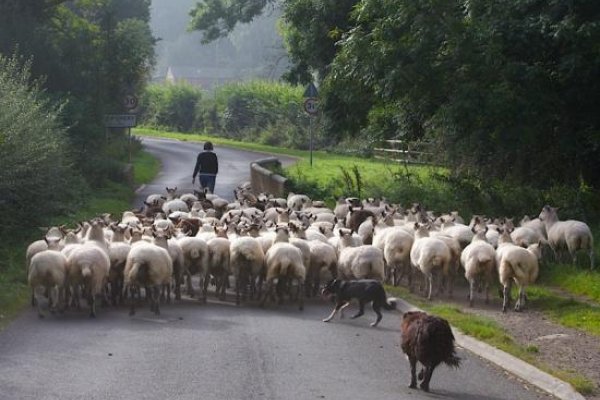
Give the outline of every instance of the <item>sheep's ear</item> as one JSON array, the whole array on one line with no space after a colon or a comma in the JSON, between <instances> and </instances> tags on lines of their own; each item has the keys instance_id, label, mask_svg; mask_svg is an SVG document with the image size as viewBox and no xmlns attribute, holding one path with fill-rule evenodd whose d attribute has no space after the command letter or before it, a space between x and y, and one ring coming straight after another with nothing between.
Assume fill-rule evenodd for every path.
<instances>
[{"instance_id":1,"label":"sheep's ear","mask_svg":"<svg viewBox=\"0 0 600 400\"><path fill-rule=\"evenodd\" d=\"M353 211L353 206L351 205L348 207L349 213L352 213Z\"/></svg>"},{"instance_id":2,"label":"sheep's ear","mask_svg":"<svg viewBox=\"0 0 600 400\"><path fill-rule=\"evenodd\" d=\"M415 222L413 229L415 230L415 231L419 229L419 227L420 227L418 222Z\"/></svg>"},{"instance_id":3,"label":"sheep's ear","mask_svg":"<svg viewBox=\"0 0 600 400\"><path fill-rule=\"evenodd\" d=\"M342 229L339 229L339 236L342 237L344 235Z\"/></svg>"}]
</instances>

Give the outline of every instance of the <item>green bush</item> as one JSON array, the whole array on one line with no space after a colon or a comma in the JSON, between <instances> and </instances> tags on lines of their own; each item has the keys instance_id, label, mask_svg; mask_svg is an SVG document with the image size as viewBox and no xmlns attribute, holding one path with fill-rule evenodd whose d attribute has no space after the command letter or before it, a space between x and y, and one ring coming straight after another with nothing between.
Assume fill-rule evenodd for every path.
<instances>
[{"instance_id":1,"label":"green bush","mask_svg":"<svg viewBox=\"0 0 600 400\"><path fill-rule=\"evenodd\" d=\"M73 168L69 142L64 127L59 123L60 107L49 102L37 83L30 83L30 63L23 65L16 56L9 58L0 55L0 125L0 213L3 217L3 222L0 226L0 237L5 237L19 226L33 226L42 223L42 216L66 211L77 203L85 186L82 178Z\"/></svg>"},{"instance_id":2,"label":"green bush","mask_svg":"<svg viewBox=\"0 0 600 400\"><path fill-rule=\"evenodd\" d=\"M177 131L184 132L190 132L198 125L198 121L196 117L197 111L197 106L200 102L202 97L202 93L200 89L188 84L182 83L175 84L157 84L149 85L143 95L140 102L140 110L141 122L146 125L154 127L168 127Z\"/></svg>"}]
</instances>

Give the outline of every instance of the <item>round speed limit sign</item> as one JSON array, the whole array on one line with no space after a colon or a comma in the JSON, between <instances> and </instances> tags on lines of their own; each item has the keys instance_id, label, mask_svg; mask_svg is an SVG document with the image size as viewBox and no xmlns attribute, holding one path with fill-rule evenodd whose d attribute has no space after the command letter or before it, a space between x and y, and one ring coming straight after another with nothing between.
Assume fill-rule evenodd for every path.
<instances>
[{"instance_id":1,"label":"round speed limit sign","mask_svg":"<svg viewBox=\"0 0 600 400\"><path fill-rule=\"evenodd\" d=\"M304 111L311 115L316 115L318 111L318 100L315 98L307 98L304 102Z\"/></svg>"},{"instance_id":2,"label":"round speed limit sign","mask_svg":"<svg viewBox=\"0 0 600 400\"><path fill-rule=\"evenodd\" d=\"M123 97L122 102L123 106L128 110L132 110L138 107L138 100L136 96L132 94L127 94Z\"/></svg>"}]
</instances>

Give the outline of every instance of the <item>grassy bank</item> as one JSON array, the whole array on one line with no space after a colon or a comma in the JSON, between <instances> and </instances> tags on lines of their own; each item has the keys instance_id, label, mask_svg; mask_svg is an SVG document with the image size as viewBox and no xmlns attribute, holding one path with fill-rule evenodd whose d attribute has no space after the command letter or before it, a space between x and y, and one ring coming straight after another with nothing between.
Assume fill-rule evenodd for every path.
<instances>
[{"instance_id":1,"label":"grassy bank","mask_svg":"<svg viewBox=\"0 0 600 400\"><path fill-rule=\"evenodd\" d=\"M6 326L28 303L30 292L26 284L25 253L28 245L33 241L41 238L43 234L42 230L33 227L24 230L16 237L5 240L3 245L0 249L0 329ZM125 184L111 183L104 187L92 192L83 207L66 215L54 217L49 220L49 225L66 224L72 226L79 221L85 220L106 212L118 215L123 211L132 208L130 203L133 196L133 189ZM134 158L134 178L135 186L148 182L157 174L160 166L157 160L149 154L139 151Z\"/></svg>"}]
</instances>

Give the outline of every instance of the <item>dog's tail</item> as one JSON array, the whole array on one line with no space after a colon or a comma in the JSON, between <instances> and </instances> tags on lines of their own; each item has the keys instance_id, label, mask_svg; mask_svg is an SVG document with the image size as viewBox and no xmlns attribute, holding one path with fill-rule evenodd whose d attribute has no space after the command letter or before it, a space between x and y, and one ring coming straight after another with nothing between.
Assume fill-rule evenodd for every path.
<instances>
[{"instance_id":1,"label":"dog's tail","mask_svg":"<svg viewBox=\"0 0 600 400\"><path fill-rule=\"evenodd\" d=\"M459 368L460 366L461 359L457 356L454 354L453 354L445 360L444 359L444 363L453 368Z\"/></svg>"},{"instance_id":2,"label":"dog's tail","mask_svg":"<svg viewBox=\"0 0 600 400\"><path fill-rule=\"evenodd\" d=\"M399 299L394 297L390 297L386 299L386 300L382 305L384 309L389 311L398 309L397 308L397 304L399 300Z\"/></svg>"}]
</instances>

